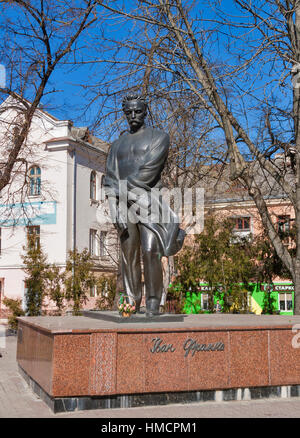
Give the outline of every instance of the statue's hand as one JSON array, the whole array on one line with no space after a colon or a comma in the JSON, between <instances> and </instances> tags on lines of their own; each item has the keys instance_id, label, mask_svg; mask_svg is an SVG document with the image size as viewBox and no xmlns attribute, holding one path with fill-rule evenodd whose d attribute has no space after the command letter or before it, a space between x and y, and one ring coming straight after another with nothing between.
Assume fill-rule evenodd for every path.
<instances>
[{"instance_id":1,"label":"statue's hand","mask_svg":"<svg viewBox=\"0 0 300 438\"><path fill-rule=\"evenodd\" d=\"M119 235L121 243L123 243L129 236L128 230L126 227L124 230L123 228L123 232L122 230Z\"/></svg>"},{"instance_id":2,"label":"statue's hand","mask_svg":"<svg viewBox=\"0 0 300 438\"><path fill-rule=\"evenodd\" d=\"M117 221L116 226L117 230L119 235L119 237L121 241L122 242L128 238L129 236L128 229L126 225L122 223L118 223Z\"/></svg>"}]
</instances>

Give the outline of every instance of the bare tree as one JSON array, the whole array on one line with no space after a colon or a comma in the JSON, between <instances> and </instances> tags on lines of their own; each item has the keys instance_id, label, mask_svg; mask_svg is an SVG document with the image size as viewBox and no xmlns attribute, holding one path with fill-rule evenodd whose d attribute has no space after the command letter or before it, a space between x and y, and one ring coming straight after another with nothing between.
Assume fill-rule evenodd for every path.
<instances>
[{"instance_id":1,"label":"bare tree","mask_svg":"<svg viewBox=\"0 0 300 438\"><path fill-rule=\"evenodd\" d=\"M0 33L1 31L0 58L6 69L6 84L1 84L0 93L0 99L7 99L0 108L1 126L4 134L1 144L0 179L0 191L9 185L14 178L23 175L23 185L27 167L27 161L22 155L34 115L44 96L55 91L55 87L50 90L50 79L53 74L62 63L75 58L80 48L80 43L82 35L97 19L94 0L63 0L59 2L52 0L1 0ZM16 110L17 116L11 117L10 110Z\"/></svg>"},{"instance_id":2,"label":"bare tree","mask_svg":"<svg viewBox=\"0 0 300 438\"><path fill-rule=\"evenodd\" d=\"M259 0L255 2L236 0L234 13L226 14L226 10L222 10L222 1L210 1L210 14L205 14L207 5L201 9L198 4L176 0L137 0L135 9L132 5L126 7L117 1L97 2L114 16L129 20L134 26L134 37L127 36L119 45L120 54L119 63L114 59L114 66L123 67L117 71L125 77L125 65L131 72L123 90L129 87L143 89L151 96L151 79L160 85L155 90L155 96L176 96L176 91L185 96L188 108L190 101L201 112L214 120L214 138L220 139L217 144L226 145L226 152L221 158L230 165L231 180L241 180L258 209L263 226L279 257L291 274L295 287L295 313L300 315L300 102L299 79L300 69L300 0ZM278 193L289 200L294 209L297 233L295 257L282 240L268 208L267 198L275 187ZM269 187L269 192L263 189L257 177L258 169ZM280 153L284 160L283 165L274 160L274 153ZM127 48L127 59L120 55ZM217 151L211 151L214 157Z\"/></svg>"}]
</instances>

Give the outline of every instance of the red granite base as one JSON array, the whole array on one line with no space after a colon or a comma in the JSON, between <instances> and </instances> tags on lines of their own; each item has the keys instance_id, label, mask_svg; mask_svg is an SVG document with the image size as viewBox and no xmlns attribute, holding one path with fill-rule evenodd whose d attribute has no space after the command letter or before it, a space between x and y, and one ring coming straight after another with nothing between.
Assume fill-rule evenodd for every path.
<instances>
[{"instance_id":1,"label":"red granite base","mask_svg":"<svg viewBox=\"0 0 300 438\"><path fill-rule=\"evenodd\" d=\"M52 397L83 397L189 391L216 390L235 388L264 387L280 385L300 385L300 341L297 337L297 330L300 334L300 318L277 316L267 317L250 315L192 315L187 317L183 323L155 323L144 326L140 324L127 325L96 321L83 317L53 317L19 318L17 360L21 368Z\"/></svg>"}]
</instances>

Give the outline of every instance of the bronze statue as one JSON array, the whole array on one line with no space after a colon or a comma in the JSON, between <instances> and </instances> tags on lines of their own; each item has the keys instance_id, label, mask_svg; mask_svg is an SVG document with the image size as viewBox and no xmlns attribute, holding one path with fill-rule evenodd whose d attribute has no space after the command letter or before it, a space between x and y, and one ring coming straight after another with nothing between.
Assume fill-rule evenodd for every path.
<instances>
[{"instance_id":1,"label":"bronze statue","mask_svg":"<svg viewBox=\"0 0 300 438\"><path fill-rule=\"evenodd\" d=\"M163 289L163 278L161 262L161 257L175 254L182 246L185 233L179 227L177 217L174 213L164 202L158 192L161 187L160 176L167 158L169 146L169 138L168 134L145 125L144 121L147 113L147 103L141 96L131 94L125 97L123 101L123 109L131 131L122 134L111 146L108 156L104 188L109 201L111 213L120 238L122 261L122 273L125 290L131 301L135 301L137 310L139 311L142 295L140 248L142 251L146 297L146 316L158 315ZM152 211L155 203L160 215L164 211L168 220L164 222L160 219L153 221ZM144 220L141 220L139 214L144 211ZM119 187L125 187L125 191Z\"/></svg>"}]
</instances>

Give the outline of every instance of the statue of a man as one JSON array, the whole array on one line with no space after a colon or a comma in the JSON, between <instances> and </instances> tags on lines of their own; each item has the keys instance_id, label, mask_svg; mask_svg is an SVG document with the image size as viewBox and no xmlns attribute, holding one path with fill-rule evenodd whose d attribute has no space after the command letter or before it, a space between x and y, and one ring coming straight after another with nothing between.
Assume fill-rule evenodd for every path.
<instances>
[{"instance_id":1,"label":"statue of a man","mask_svg":"<svg viewBox=\"0 0 300 438\"><path fill-rule=\"evenodd\" d=\"M177 217L174 213L157 194L162 186L160 180L161 173L167 158L169 146L169 138L168 134L145 125L144 121L147 113L147 103L143 98L137 95L127 95L123 101L123 110L125 114L130 128L129 132L123 133L111 146L107 159L106 176L104 182L105 193L108 198L112 215L119 234L121 244L122 274L126 294L132 302L135 301L137 309L139 311L142 297L141 264L140 251L142 251L146 297L146 316L158 316L163 289L163 279L161 257L175 254L182 246L185 233L179 227ZM162 211L167 212L167 221L153 220L152 210L154 202L160 218ZM126 214L126 208L134 207L135 214ZM139 214L141 210L146 211L141 221ZM122 193L120 187L126 188L126 194Z\"/></svg>"}]
</instances>

